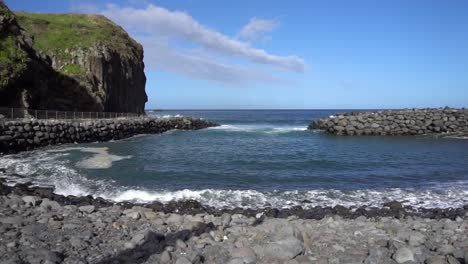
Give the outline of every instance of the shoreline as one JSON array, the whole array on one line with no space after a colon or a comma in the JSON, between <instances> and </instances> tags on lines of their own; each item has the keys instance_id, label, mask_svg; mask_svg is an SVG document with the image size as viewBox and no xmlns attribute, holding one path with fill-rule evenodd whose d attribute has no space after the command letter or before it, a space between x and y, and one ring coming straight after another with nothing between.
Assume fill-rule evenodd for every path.
<instances>
[{"instance_id":1,"label":"shoreline","mask_svg":"<svg viewBox=\"0 0 468 264\"><path fill-rule=\"evenodd\" d=\"M310 263L330 264L335 263L425 263L462 264L468 262L468 205L464 209L452 210L435 209L425 214L410 213L397 202L388 204L393 209L374 211L357 210L358 214L348 214L345 207L324 208L310 219L297 217L299 210L273 215L267 211L261 212L250 210L223 210L213 211L205 208L195 201L188 201L163 205L159 203L143 204L121 203L116 204L99 198L85 197L66 197L54 194L50 188L28 188L25 184L11 187L0 184L0 263L64 263L69 264L158 263L177 264L200 263L285 263L289 264Z\"/></svg>"},{"instance_id":2,"label":"shoreline","mask_svg":"<svg viewBox=\"0 0 468 264\"><path fill-rule=\"evenodd\" d=\"M405 206L401 201L391 201L386 203L381 207L359 206L361 207L346 207L341 205L331 206L317 206L310 208L304 208L299 205L288 208L265 207L261 208L243 208L239 207L231 208L216 208L204 205L198 201L191 199L175 201L171 201L166 203L156 201L144 203L127 201L119 202L105 199L101 197L85 196L75 196L71 195L67 196L55 193L54 188L40 187L34 186L30 183L19 183L13 186L4 185L3 179L0 178L0 195L4 196L10 194L25 196L36 196L42 198L46 198L57 202L62 205L76 205L81 206L88 205L92 205L98 208L117 205L127 209L136 206L147 208L157 211L167 213L177 213L195 215L195 214L204 213L215 215L222 215L223 213L236 214L241 214L250 217L261 215L268 217L279 218L287 218L293 216L303 219L312 219L319 220L332 215L336 215L348 219L354 219L363 216L367 218L384 217L391 217L401 219L407 217L417 217L435 219L454 219L468 216L468 204L458 208L421 208L410 206Z\"/></svg>"},{"instance_id":3,"label":"shoreline","mask_svg":"<svg viewBox=\"0 0 468 264\"><path fill-rule=\"evenodd\" d=\"M395 264L424 263L459 264L468 263L468 204L458 208L421 208L406 206L400 201L390 201L379 207L346 207L342 205L304 208L311 201L304 200L301 205L283 209L268 207L255 209L235 208L216 208L205 205L195 200L183 200L164 203L155 201L146 203L128 202L117 202L94 196L66 196L54 193L54 188L34 186L30 183L19 183L13 186L4 184L4 179L0 179L0 263L49 263L84 264L140 263L177 264L204 263L252 264L257 263L293 264L306 263L334 264L345 263L374 263Z\"/></svg>"}]
</instances>

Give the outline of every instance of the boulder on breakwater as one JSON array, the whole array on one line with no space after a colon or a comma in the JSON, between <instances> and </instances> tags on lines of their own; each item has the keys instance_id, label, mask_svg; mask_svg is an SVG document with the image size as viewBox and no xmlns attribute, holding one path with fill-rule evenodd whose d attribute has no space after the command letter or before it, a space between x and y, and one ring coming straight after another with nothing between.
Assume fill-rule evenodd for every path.
<instances>
[{"instance_id":1,"label":"boulder on breakwater","mask_svg":"<svg viewBox=\"0 0 468 264\"><path fill-rule=\"evenodd\" d=\"M129 119L124 118L120 119L78 120L41 120L29 119L13 120L9 121L0 119L0 153L6 154L33 149L44 146L68 143L82 143L115 140L126 138L140 134L158 134L172 129L191 130L201 129L219 125L212 122L198 118L184 117L152 118L150 117L142 117Z\"/></svg>"},{"instance_id":2,"label":"boulder on breakwater","mask_svg":"<svg viewBox=\"0 0 468 264\"><path fill-rule=\"evenodd\" d=\"M309 125L308 130L319 129L332 134L341 135L434 135L457 136L468 136L468 109L461 108L461 109L447 108L406 109L400 110L387 110L375 111L357 112L339 113L335 116L315 120Z\"/></svg>"}]
</instances>

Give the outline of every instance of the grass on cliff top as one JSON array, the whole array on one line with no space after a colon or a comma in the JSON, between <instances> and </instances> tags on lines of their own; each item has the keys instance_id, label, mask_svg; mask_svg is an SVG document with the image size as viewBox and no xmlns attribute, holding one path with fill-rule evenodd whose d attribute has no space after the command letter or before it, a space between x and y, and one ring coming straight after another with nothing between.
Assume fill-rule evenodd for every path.
<instances>
[{"instance_id":1,"label":"grass on cliff top","mask_svg":"<svg viewBox=\"0 0 468 264\"><path fill-rule=\"evenodd\" d=\"M29 60L28 55L25 51L18 47L16 41L16 36L7 36L0 39L0 89L1 89L8 84L10 78L21 74L27 68L27 64Z\"/></svg>"},{"instance_id":2,"label":"grass on cliff top","mask_svg":"<svg viewBox=\"0 0 468 264\"><path fill-rule=\"evenodd\" d=\"M66 49L73 49L86 48L98 45L105 45L117 51L124 56L133 56L137 55L137 51L142 47L135 41L120 27L105 17L100 15L70 14L56 14L34 13L16 12L18 23L30 33L34 36L35 43L35 47L47 54L57 53L63 56L67 55Z\"/></svg>"},{"instance_id":3,"label":"grass on cliff top","mask_svg":"<svg viewBox=\"0 0 468 264\"><path fill-rule=\"evenodd\" d=\"M17 36L14 34L9 34L8 29L3 29L6 34L1 34L0 37L0 90L7 85L11 77L15 77L23 72L27 68L27 64L29 60L27 53L18 46L17 40ZM8 8L0 1L0 14L5 20L9 20L12 15Z\"/></svg>"}]
</instances>

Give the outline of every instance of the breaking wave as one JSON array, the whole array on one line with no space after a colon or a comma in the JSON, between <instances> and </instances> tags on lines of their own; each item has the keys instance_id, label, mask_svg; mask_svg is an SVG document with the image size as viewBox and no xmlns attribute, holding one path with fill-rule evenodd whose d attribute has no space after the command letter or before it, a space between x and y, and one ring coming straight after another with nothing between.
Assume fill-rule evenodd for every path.
<instances>
[{"instance_id":1,"label":"breaking wave","mask_svg":"<svg viewBox=\"0 0 468 264\"><path fill-rule=\"evenodd\" d=\"M208 128L208 130L217 130L229 132L252 132L257 133L276 134L287 133L291 132L306 131L307 127L284 126L259 125L220 125L222 126Z\"/></svg>"},{"instance_id":2,"label":"breaking wave","mask_svg":"<svg viewBox=\"0 0 468 264\"><path fill-rule=\"evenodd\" d=\"M298 205L308 208L316 206L328 206L341 205L349 207L356 206L371 206L380 207L386 202L394 200L403 201L404 204L424 208L435 208L462 207L468 203L468 189L464 188L468 183L464 181L448 183L435 183L432 187L423 189L409 188L396 188L366 189L346 191L334 189L324 189L301 191L275 191L263 192L255 190L234 190L212 189L191 190L187 189L179 190L150 189L122 186L111 180L91 179L82 174L79 170L74 168L73 162L66 158L70 151L79 151L101 155L110 155L107 148L70 148L54 149L46 151L36 151L24 154L12 155L0 157L0 163L5 172L0 173L0 177L5 178L10 185L19 182L30 182L39 186L53 186L57 194L81 196L91 195L119 202L125 201L144 202L160 201L164 203L192 199L199 201L203 204L217 208L259 208L266 207L285 208ZM77 168L83 160L75 164ZM93 157L85 160L93 160Z\"/></svg>"}]
</instances>

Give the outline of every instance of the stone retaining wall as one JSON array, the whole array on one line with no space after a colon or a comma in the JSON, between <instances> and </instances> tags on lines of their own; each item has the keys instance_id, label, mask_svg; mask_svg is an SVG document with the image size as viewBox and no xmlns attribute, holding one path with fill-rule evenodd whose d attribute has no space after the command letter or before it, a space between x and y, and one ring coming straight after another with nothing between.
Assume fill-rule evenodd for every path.
<instances>
[{"instance_id":1,"label":"stone retaining wall","mask_svg":"<svg viewBox=\"0 0 468 264\"><path fill-rule=\"evenodd\" d=\"M309 130L316 129L320 129L336 135L428 135L432 134L443 135L468 136L468 109L440 108L435 109L415 109L393 110L374 111L364 112L354 112L344 113L313 121L308 128Z\"/></svg>"},{"instance_id":2,"label":"stone retaining wall","mask_svg":"<svg viewBox=\"0 0 468 264\"><path fill-rule=\"evenodd\" d=\"M144 117L143 118L125 119L78 120L69 121L63 120L44 120L24 119L12 121L0 120L0 154L9 154L44 146L67 143L80 143L102 141L114 140L126 138L139 134L158 134L173 129L193 130L216 126L217 124L201 119L186 117L154 118Z\"/></svg>"}]
</instances>

